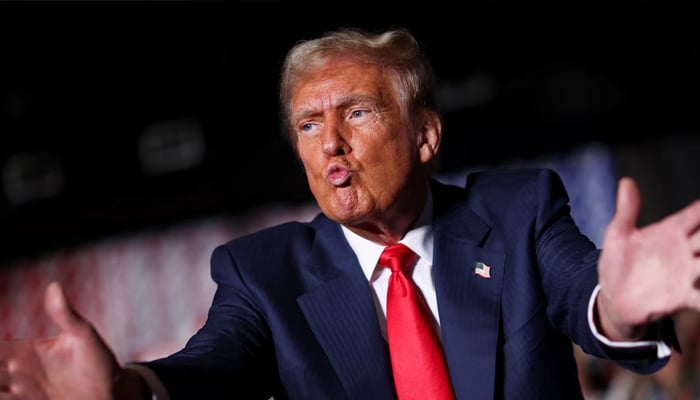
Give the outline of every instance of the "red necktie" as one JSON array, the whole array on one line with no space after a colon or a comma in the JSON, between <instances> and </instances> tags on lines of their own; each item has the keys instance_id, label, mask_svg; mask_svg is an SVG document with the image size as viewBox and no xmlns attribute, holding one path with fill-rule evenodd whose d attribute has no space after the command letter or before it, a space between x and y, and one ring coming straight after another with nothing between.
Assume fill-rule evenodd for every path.
<instances>
[{"instance_id":1,"label":"red necktie","mask_svg":"<svg viewBox=\"0 0 700 400\"><path fill-rule=\"evenodd\" d=\"M378 264L392 270L389 282L387 296L387 332L394 378L397 393L399 400L415 399L420 400L433 400L454 399L447 369L440 343L435 331L430 313L422 298L411 281L404 274L405 269L414 264L417 254L401 243L385 247Z\"/></svg>"}]
</instances>

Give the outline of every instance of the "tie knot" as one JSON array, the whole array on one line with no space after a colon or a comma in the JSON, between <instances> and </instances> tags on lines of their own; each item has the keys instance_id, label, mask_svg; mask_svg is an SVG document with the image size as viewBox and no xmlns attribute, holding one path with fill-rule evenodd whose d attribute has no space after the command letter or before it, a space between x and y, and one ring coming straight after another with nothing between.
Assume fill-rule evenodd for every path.
<instances>
[{"instance_id":1,"label":"tie knot","mask_svg":"<svg viewBox=\"0 0 700 400\"><path fill-rule=\"evenodd\" d=\"M394 272L400 271L404 271L406 267L410 265L415 261L416 255L412 250L403 244L397 243L386 247L382 253L379 260L379 265L389 268Z\"/></svg>"}]
</instances>

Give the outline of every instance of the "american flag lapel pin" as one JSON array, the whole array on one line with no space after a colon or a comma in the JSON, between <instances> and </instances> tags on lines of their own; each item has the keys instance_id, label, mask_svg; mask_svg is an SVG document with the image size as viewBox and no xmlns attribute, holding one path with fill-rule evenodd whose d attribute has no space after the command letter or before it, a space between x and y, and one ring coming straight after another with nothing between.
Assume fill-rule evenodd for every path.
<instances>
[{"instance_id":1,"label":"american flag lapel pin","mask_svg":"<svg viewBox=\"0 0 700 400\"><path fill-rule=\"evenodd\" d=\"M490 271L491 267L488 265L484 263L479 261L475 261L474 264L474 273L479 276L486 279L490 279L491 278Z\"/></svg>"}]
</instances>

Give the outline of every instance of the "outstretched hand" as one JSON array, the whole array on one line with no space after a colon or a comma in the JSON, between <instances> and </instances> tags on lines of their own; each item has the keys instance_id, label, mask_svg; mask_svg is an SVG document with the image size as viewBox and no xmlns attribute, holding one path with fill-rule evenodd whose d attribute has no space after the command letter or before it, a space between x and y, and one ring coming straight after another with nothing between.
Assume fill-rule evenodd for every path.
<instances>
[{"instance_id":1,"label":"outstretched hand","mask_svg":"<svg viewBox=\"0 0 700 400\"><path fill-rule=\"evenodd\" d=\"M598 263L599 281L601 288L597 303L597 310L603 332L609 339L622 341L640 339L650 324L682 310L700 310L700 291L697 285L700 273L700 199L655 223L638 229L637 222L641 205L641 197L636 183L632 178L622 177L618 185L616 210L604 237L601 256Z\"/></svg>"},{"instance_id":2,"label":"outstretched hand","mask_svg":"<svg viewBox=\"0 0 700 400\"><path fill-rule=\"evenodd\" d=\"M44 306L47 313L61 331L56 337L20 341L0 342L0 399L98 400L111 398L112 391L123 372L114 355L91 324L74 310L66 298L59 284L53 281L46 289Z\"/></svg>"}]
</instances>

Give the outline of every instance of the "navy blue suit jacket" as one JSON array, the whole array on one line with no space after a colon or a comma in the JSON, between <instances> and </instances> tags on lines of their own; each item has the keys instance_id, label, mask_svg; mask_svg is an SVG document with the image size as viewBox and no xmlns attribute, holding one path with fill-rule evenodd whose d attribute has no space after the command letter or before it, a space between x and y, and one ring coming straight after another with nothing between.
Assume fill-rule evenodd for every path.
<instances>
[{"instance_id":1,"label":"navy blue suit jacket","mask_svg":"<svg viewBox=\"0 0 700 400\"><path fill-rule=\"evenodd\" d=\"M455 393L459 399L581 399L572 340L592 355L614 359L627 368L646 373L658 370L668 359L657 359L654 346L621 351L604 346L591 335L586 316L589 299L597 281L596 264L600 251L581 233L570 216L567 193L558 175L547 168L493 171L471 174L465 188L430 182L434 201L434 250L433 271L444 348ZM177 354L148 363L176 399L184 398L335 399L395 399L386 340L381 334L373 292L339 225L320 214L310 223L289 222L234 240L214 250L211 269L217 288L206 323ZM474 274L475 261L490 265L490 279Z\"/></svg>"}]
</instances>

